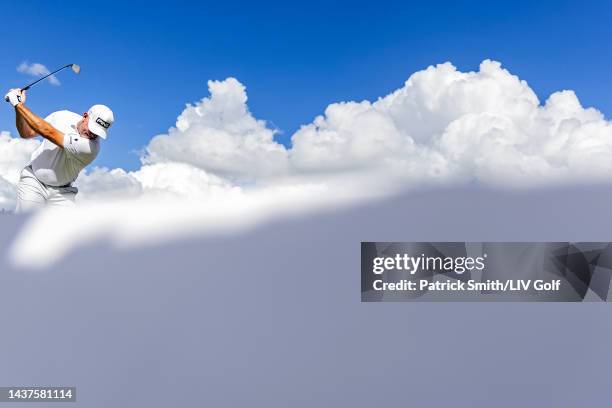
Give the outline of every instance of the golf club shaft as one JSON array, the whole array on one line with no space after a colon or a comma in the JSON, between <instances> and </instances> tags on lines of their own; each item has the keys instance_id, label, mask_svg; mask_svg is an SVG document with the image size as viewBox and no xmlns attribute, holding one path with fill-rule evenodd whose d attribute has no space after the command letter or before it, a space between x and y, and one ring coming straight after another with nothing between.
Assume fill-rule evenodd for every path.
<instances>
[{"instance_id":1,"label":"golf club shaft","mask_svg":"<svg viewBox=\"0 0 612 408\"><path fill-rule=\"evenodd\" d=\"M34 85L41 81L58 72L64 69L72 66L72 64L68 64L68 65L62 67L31 83L25 87L20 89L23 91L25 91L27 90Z\"/></svg>"}]
</instances>

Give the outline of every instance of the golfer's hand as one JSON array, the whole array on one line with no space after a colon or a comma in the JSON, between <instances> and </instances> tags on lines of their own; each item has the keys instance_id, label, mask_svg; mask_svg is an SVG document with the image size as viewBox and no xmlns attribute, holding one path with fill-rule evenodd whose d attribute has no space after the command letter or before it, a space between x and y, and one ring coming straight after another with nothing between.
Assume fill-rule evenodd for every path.
<instances>
[{"instance_id":1,"label":"golfer's hand","mask_svg":"<svg viewBox=\"0 0 612 408\"><path fill-rule=\"evenodd\" d=\"M25 92L23 92L19 89L11 89L5 96L5 101L10 103L13 107L15 107L19 104L25 102L26 97Z\"/></svg>"}]
</instances>

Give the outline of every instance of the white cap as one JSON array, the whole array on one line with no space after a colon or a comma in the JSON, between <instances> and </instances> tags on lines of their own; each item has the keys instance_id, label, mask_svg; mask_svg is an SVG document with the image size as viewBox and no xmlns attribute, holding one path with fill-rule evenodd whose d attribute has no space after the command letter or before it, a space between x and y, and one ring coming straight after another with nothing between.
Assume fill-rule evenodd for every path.
<instances>
[{"instance_id":1,"label":"white cap","mask_svg":"<svg viewBox=\"0 0 612 408\"><path fill-rule=\"evenodd\" d=\"M112 111L107 106L98 104L91 107L88 112L88 127L91 132L103 139L107 139L107 132L109 128L114 122L114 116Z\"/></svg>"}]
</instances>

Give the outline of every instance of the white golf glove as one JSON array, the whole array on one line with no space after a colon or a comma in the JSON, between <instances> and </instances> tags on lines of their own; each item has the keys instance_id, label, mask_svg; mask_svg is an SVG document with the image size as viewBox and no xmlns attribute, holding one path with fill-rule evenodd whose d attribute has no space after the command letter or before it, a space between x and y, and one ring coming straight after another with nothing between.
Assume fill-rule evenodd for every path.
<instances>
[{"instance_id":1,"label":"white golf glove","mask_svg":"<svg viewBox=\"0 0 612 408\"><path fill-rule=\"evenodd\" d=\"M25 92L23 92L19 89L11 89L5 96L5 101L9 102L13 107L15 107L20 103L21 103L25 102L26 98Z\"/></svg>"}]
</instances>

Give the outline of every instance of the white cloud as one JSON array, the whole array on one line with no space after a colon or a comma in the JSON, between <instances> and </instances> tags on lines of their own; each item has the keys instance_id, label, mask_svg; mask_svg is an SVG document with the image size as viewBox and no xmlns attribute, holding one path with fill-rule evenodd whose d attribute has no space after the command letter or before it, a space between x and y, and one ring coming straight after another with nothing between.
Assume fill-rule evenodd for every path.
<instances>
[{"instance_id":1,"label":"white cloud","mask_svg":"<svg viewBox=\"0 0 612 408\"><path fill-rule=\"evenodd\" d=\"M185 200L202 200L222 196L232 195L240 192L240 188L234 185L230 182L196 167L183 163L167 162L144 166L138 171L131 174L139 181L146 193L154 193L158 195L163 195L170 194L177 198Z\"/></svg>"},{"instance_id":2,"label":"white cloud","mask_svg":"<svg viewBox=\"0 0 612 408\"><path fill-rule=\"evenodd\" d=\"M138 180L131 174L122 169L116 169L110 170L106 168L95 168L91 171L87 172L82 172L77 180L76 185L79 189L79 199L89 200L127 198L132 198L140 196L143 190L142 186Z\"/></svg>"},{"instance_id":3,"label":"white cloud","mask_svg":"<svg viewBox=\"0 0 612 408\"><path fill-rule=\"evenodd\" d=\"M18 181L20 172L29 159L31 155L40 145L40 141L33 139L12 138L9 132L4 131L0 133L0 176L6 179L10 182L15 183Z\"/></svg>"},{"instance_id":4,"label":"white cloud","mask_svg":"<svg viewBox=\"0 0 612 408\"><path fill-rule=\"evenodd\" d=\"M221 178L196 167L185 163L166 162L142 166L139 170L132 172L127 172L121 169L110 170L103 168L96 168L92 171L81 175L76 184L80 191L81 200L92 201L108 198L121 199L144 196L169 199L196 200L202 200L239 192L240 188Z\"/></svg>"},{"instance_id":5,"label":"white cloud","mask_svg":"<svg viewBox=\"0 0 612 408\"><path fill-rule=\"evenodd\" d=\"M28 140L15 138L11 137L10 133L4 131L0 133L0 209L13 209L15 205L15 197L16 193L15 186L19 179L19 175L24 166L27 164L33 151L39 146L40 142L32 139Z\"/></svg>"},{"instance_id":6,"label":"white cloud","mask_svg":"<svg viewBox=\"0 0 612 408\"><path fill-rule=\"evenodd\" d=\"M0 211L5 209L14 208L16 203L15 196L16 192L14 184L9 182L1 176L0 178Z\"/></svg>"},{"instance_id":7,"label":"white cloud","mask_svg":"<svg viewBox=\"0 0 612 408\"><path fill-rule=\"evenodd\" d=\"M248 109L245 87L232 77L222 81L208 81L210 97L203 99L195 105L188 105L178 118L175 127L170 129L168 133L154 137L146 148L146 153L143 159L144 164L171 162L180 162L189 164L218 175L241 180L250 180L262 176L268 176L286 172L287 165L287 153L285 147L274 141L274 130L269 129L264 121L255 119Z\"/></svg>"},{"instance_id":8,"label":"white cloud","mask_svg":"<svg viewBox=\"0 0 612 408\"><path fill-rule=\"evenodd\" d=\"M375 101L333 103L312 122L301 127L292 137L292 146L289 150L274 140L275 130L253 116L248 109L245 87L233 78L208 83L210 96L193 105L188 105L167 134L157 136L146 146L141 168L135 171L96 169L79 177L81 199L88 211L108 210L116 220L93 226L97 231L87 231L92 236L120 234L136 237L125 229L141 231L140 240L171 236L173 231L205 228L216 223L206 210L218 217L235 203L241 203L241 222L247 222L250 207L269 205L277 213L285 206L301 202L313 207L339 202L348 203L386 193L390 189L403 189L423 185L455 185L474 182L500 187L533 187L563 183L612 182L612 126L597 109L582 107L573 91L554 92L542 105L528 84L501 67L499 63L485 60L477 72L460 72L450 63L431 66L410 76L401 88ZM83 236L86 225L71 223L71 233L57 245L76 245L72 237ZM45 234L50 217L41 212L28 231ZM174 210L182 213L168 221L165 214ZM117 203L128 211L115 211ZM22 260L34 255L23 253Z\"/></svg>"},{"instance_id":9,"label":"white cloud","mask_svg":"<svg viewBox=\"0 0 612 408\"><path fill-rule=\"evenodd\" d=\"M37 77L41 77L50 73L51 71L44 65L39 63L35 63L29 64L26 60L17 67L17 71L31 76ZM60 82L55 75L51 75L47 79L51 85L59 86Z\"/></svg>"},{"instance_id":10,"label":"white cloud","mask_svg":"<svg viewBox=\"0 0 612 408\"><path fill-rule=\"evenodd\" d=\"M403 134L388 114L376 109L368 100L360 103L352 102L333 104L326 109L324 116L317 117L313 123L302 127L292 138L293 146L290 153L292 163L298 171L311 172L317 172L381 166L387 159L397 156L408 156L415 153L413 140L408 136Z\"/></svg>"},{"instance_id":11,"label":"white cloud","mask_svg":"<svg viewBox=\"0 0 612 408\"><path fill-rule=\"evenodd\" d=\"M493 185L531 186L579 178L611 179L612 161L603 159L612 152L612 133L610 125L596 109L584 109L572 91L554 92L542 107L537 97L526 82L511 74L498 63L486 60L482 63L478 72L461 73L448 62L413 74L400 89L374 102L349 102L330 105L323 116L317 117L313 123L302 127L292 138L291 163L299 170L305 172L348 169L384 167L396 174L419 178L476 180Z\"/></svg>"}]
</instances>

